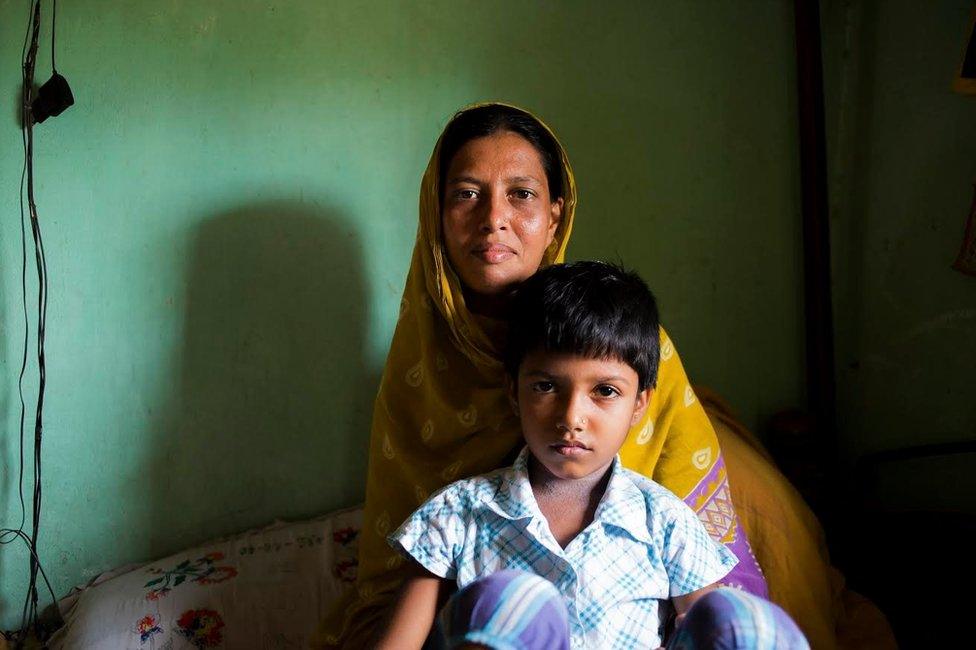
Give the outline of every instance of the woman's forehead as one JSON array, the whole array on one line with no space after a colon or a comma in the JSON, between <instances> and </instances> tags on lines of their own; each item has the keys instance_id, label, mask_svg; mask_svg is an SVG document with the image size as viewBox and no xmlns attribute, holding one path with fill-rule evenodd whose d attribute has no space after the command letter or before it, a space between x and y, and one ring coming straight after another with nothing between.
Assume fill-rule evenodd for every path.
<instances>
[{"instance_id":1,"label":"woman's forehead","mask_svg":"<svg viewBox=\"0 0 976 650\"><path fill-rule=\"evenodd\" d=\"M515 182L531 180L541 184L547 180L541 157L534 145L520 135L506 131L470 140L457 151L450 162L445 181L449 184L465 180L482 180L484 176L498 177Z\"/></svg>"}]
</instances>

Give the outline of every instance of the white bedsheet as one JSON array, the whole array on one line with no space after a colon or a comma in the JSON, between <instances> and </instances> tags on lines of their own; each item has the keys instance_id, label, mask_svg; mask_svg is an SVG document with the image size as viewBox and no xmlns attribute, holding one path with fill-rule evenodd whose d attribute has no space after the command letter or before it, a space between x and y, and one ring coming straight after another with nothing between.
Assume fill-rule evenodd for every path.
<instances>
[{"instance_id":1,"label":"white bedsheet","mask_svg":"<svg viewBox=\"0 0 976 650\"><path fill-rule=\"evenodd\" d=\"M353 508L304 522L280 523L205 544L144 565L128 567L102 575L59 602L67 624L50 641L51 649L91 649L176 650L206 648L262 649L305 648L324 608L356 579L356 551L362 510Z\"/></svg>"}]
</instances>

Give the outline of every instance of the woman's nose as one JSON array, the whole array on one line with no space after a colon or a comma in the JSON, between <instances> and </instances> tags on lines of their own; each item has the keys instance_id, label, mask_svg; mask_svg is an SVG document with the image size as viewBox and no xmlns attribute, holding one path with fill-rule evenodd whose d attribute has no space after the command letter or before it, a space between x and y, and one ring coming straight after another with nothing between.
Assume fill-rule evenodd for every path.
<instances>
[{"instance_id":1,"label":"woman's nose","mask_svg":"<svg viewBox=\"0 0 976 650\"><path fill-rule=\"evenodd\" d=\"M487 234L500 230L507 230L509 219L507 204L503 197L499 197L489 194L482 203L482 212L479 226L482 233Z\"/></svg>"}]
</instances>

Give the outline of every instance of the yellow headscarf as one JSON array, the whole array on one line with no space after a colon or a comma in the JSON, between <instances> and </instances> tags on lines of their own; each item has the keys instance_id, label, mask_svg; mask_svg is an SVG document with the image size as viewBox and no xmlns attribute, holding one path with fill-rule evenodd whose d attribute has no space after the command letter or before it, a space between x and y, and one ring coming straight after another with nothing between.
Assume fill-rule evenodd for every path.
<instances>
[{"instance_id":1,"label":"yellow headscarf","mask_svg":"<svg viewBox=\"0 0 976 650\"><path fill-rule=\"evenodd\" d=\"M442 135L435 146L421 184L417 237L397 324L374 407L363 528L360 538L357 585L335 604L321 626L314 645L364 648L403 579L405 562L387 543L386 537L434 492L454 480L497 469L511 461L521 445L520 427L504 392L504 374L499 347L505 331L466 309L461 283L446 258L441 229L439 176ZM681 496L688 495L702 480L720 457L716 436L687 379L675 349L662 328L660 377L644 419L635 426L620 453L624 465L651 477ZM565 201L561 221L542 261L543 266L563 262L578 201L575 182L565 149L559 147ZM718 540L733 534L735 521L733 513L708 530Z\"/></svg>"}]
</instances>

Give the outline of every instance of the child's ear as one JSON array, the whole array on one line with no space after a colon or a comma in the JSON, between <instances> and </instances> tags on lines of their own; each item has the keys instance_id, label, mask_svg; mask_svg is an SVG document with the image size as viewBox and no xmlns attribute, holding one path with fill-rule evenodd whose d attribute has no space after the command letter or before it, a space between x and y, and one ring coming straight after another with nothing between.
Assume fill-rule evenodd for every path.
<instances>
[{"instance_id":1,"label":"child's ear","mask_svg":"<svg viewBox=\"0 0 976 650\"><path fill-rule=\"evenodd\" d=\"M510 404L517 417L519 414L519 409L517 395L517 382L506 372L504 385L506 394L507 394Z\"/></svg>"},{"instance_id":2,"label":"child's ear","mask_svg":"<svg viewBox=\"0 0 976 650\"><path fill-rule=\"evenodd\" d=\"M652 387L639 392L636 398L632 420L632 426L638 423L644 416L648 408L653 391Z\"/></svg>"}]
</instances>

